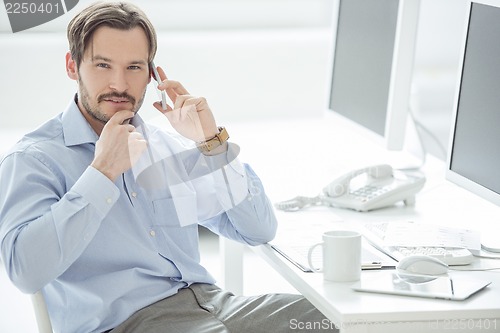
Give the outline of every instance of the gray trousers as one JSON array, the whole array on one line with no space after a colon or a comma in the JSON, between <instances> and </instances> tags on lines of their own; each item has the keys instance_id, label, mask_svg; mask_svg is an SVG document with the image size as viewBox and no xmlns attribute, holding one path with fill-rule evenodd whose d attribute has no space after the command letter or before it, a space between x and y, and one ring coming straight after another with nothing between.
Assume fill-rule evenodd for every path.
<instances>
[{"instance_id":1,"label":"gray trousers","mask_svg":"<svg viewBox=\"0 0 500 333\"><path fill-rule=\"evenodd\" d=\"M181 290L176 294L142 309L134 314L122 324L109 332L114 333L173 333L221 333L225 332L238 333L261 333L308 332L338 332L332 323L307 300L303 296L290 294L270 294L258 296L236 296L213 285L205 284L194 284L189 287Z\"/></svg>"}]
</instances>

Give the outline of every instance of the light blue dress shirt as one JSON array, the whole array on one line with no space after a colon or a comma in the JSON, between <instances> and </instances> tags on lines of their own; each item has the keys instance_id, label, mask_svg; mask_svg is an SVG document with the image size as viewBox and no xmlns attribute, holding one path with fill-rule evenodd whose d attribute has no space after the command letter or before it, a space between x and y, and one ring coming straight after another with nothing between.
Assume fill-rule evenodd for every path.
<instances>
[{"instance_id":1,"label":"light blue dress shirt","mask_svg":"<svg viewBox=\"0 0 500 333\"><path fill-rule=\"evenodd\" d=\"M52 323L56 332L101 332L117 326L137 310L176 293L179 289L196 282L213 284L215 279L200 264L198 241L198 223L223 236L252 245L264 243L272 239L276 230L276 220L271 206L259 179L248 165L238 164L237 159L217 172L205 172L208 165L222 156L204 158L201 154L187 149L181 141L163 131L145 125L137 115L132 122L148 137L149 146L159 147L160 153L148 154L135 170L131 169L113 182L91 166L97 137L73 100L66 110L23 138L0 162L0 241L2 259L9 277L20 290L31 294L41 289L46 299ZM148 157L156 161L154 170L159 164L165 173L163 177L149 176L149 182L140 179L146 173ZM170 157L158 160L162 150L171 152ZM246 184L242 193L242 180Z\"/></svg>"}]
</instances>

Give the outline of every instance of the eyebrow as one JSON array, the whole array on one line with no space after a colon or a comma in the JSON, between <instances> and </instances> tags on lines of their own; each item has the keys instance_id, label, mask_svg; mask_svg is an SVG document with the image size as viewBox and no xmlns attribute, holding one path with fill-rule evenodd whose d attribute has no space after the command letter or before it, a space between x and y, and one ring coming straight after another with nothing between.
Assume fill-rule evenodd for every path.
<instances>
[{"instance_id":1,"label":"eyebrow","mask_svg":"<svg viewBox=\"0 0 500 333\"><path fill-rule=\"evenodd\" d=\"M98 55L94 55L93 57L92 55L92 62L98 61L113 62L111 59L103 56ZM129 63L129 64L134 65L138 64L141 65L145 65L149 64L145 61L143 60L134 60Z\"/></svg>"}]
</instances>

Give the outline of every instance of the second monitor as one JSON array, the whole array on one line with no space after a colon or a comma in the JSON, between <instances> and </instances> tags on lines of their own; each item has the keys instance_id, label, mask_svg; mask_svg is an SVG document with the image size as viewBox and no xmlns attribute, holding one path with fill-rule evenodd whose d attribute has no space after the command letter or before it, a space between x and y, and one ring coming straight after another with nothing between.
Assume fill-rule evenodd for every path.
<instances>
[{"instance_id":1,"label":"second monitor","mask_svg":"<svg viewBox=\"0 0 500 333\"><path fill-rule=\"evenodd\" d=\"M476 0L467 2L467 19L465 25L465 35L462 56L459 71L459 77L451 135L446 178L454 183L500 207L500 178L498 174L500 162L500 111L500 46L498 42L500 38L500 3L495 0ZM500 218L492 213L491 218L485 218L486 212L478 210L476 226L482 225L481 238L483 248L491 252L500 252Z\"/></svg>"},{"instance_id":2,"label":"second monitor","mask_svg":"<svg viewBox=\"0 0 500 333\"><path fill-rule=\"evenodd\" d=\"M391 150L402 150L404 143L405 131L411 91L414 56L420 4L420 0L337 0L334 5L333 50L331 58L332 65L329 98L329 109L346 118L356 127L361 127L363 131L372 133L374 137L383 138L385 147Z\"/></svg>"}]
</instances>

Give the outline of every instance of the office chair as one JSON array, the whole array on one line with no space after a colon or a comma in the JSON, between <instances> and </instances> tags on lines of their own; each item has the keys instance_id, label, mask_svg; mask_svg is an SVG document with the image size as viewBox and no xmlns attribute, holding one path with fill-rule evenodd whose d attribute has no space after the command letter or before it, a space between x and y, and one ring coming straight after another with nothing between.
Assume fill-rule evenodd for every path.
<instances>
[{"instance_id":1,"label":"office chair","mask_svg":"<svg viewBox=\"0 0 500 333\"><path fill-rule=\"evenodd\" d=\"M42 293L39 291L36 293L31 295L31 298L34 309L37 324L39 333L53 333L49 315L47 309L45 301Z\"/></svg>"}]
</instances>

